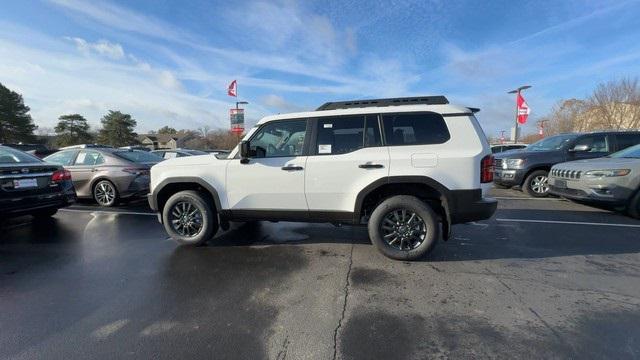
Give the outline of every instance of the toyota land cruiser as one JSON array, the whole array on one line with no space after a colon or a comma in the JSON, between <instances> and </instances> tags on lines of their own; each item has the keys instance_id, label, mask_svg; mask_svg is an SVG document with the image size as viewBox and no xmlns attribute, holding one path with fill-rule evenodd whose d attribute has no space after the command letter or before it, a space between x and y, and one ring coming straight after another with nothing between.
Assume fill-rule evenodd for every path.
<instances>
[{"instance_id":1,"label":"toyota land cruiser","mask_svg":"<svg viewBox=\"0 0 640 360\"><path fill-rule=\"evenodd\" d=\"M346 101L326 103L314 111L265 117L247 133L242 142L225 158L198 156L170 159L152 167L149 203L170 236L182 244L201 244L212 238L219 228L228 229L230 221L252 221L256 220L318 222L340 224L367 225L370 239L384 255L396 259L416 259L428 253L435 245L442 231L445 241L450 235L451 225L490 218L497 208L496 200L485 197L493 179L493 160L488 142L474 114L478 109L450 105L444 96Z\"/></svg>"}]
</instances>

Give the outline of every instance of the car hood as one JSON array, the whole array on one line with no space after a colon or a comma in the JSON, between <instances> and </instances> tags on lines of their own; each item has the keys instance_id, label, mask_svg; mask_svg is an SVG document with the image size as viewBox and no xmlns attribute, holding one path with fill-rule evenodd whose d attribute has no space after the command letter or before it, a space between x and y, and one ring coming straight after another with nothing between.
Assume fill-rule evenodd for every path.
<instances>
[{"instance_id":1,"label":"car hood","mask_svg":"<svg viewBox=\"0 0 640 360\"><path fill-rule=\"evenodd\" d=\"M615 169L633 169L640 170L640 159L632 158L613 158L604 157L600 158L579 160L557 164L554 168L566 170L580 170L585 171L592 170Z\"/></svg>"},{"instance_id":2,"label":"car hood","mask_svg":"<svg viewBox=\"0 0 640 360\"><path fill-rule=\"evenodd\" d=\"M560 150L544 151L528 151L525 149L517 149L499 153L494 155L494 158L499 159L511 158L512 159L531 159L529 160L538 159L549 159L553 158L562 157L564 153Z\"/></svg>"}]
</instances>

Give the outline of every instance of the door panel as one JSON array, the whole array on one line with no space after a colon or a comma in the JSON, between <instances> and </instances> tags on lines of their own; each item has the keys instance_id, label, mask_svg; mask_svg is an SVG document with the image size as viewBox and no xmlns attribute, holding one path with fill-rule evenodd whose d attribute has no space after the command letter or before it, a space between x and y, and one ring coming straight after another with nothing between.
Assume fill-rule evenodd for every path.
<instances>
[{"instance_id":1,"label":"door panel","mask_svg":"<svg viewBox=\"0 0 640 360\"><path fill-rule=\"evenodd\" d=\"M388 148L382 146L378 115L355 115L334 117L318 118L314 124L316 137L311 154L306 163L307 168L305 180L307 201L311 212L316 211L328 211L353 212L357 194L367 186L377 180L389 175L389 155Z\"/></svg>"},{"instance_id":2,"label":"door panel","mask_svg":"<svg viewBox=\"0 0 640 360\"><path fill-rule=\"evenodd\" d=\"M232 211L241 209L252 210L308 210L307 204L304 192L304 180L306 156L296 156L292 157L281 157L252 159L246 164L242 164L239 159L230 160L227 170L227 192L229 207ZM288 167L292 170L282 170Z\"/></svg>"},{"instance_id":3,"label":"door panel","mask_svg":"<svg viewBox=\"0 0 640 360\"><path fill-rule=\"evenodd\" d=\"M285 210L302 211L306 214L308 210L304 189L305 164L307 156L303 153L307 131L307 119L297 119L295 120L279 120L265 124L255 132L249 140L252 157L243 161L236 159L231 160L227 168L226 186L229 208L233 210Z\"/></svg>"}]
</instances>

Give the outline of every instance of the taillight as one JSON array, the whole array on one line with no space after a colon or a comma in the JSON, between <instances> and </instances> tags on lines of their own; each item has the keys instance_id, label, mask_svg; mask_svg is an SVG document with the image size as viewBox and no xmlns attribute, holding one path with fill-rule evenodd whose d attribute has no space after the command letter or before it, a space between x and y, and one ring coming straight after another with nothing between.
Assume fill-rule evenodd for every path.
<instances>
[{"instance_id":1,"label":"taillight","mask_svg":"<svg viewBox=\"0 0 640 360\"><path fill-rule=\"evenodd\" d=\"M145 168L125 168L121 170L123 171L134 175L148 175L149 173L149 169Z\"/></svg>"},{"instance_id":2,"label":"taillight","mask_svg":"<svg viewBox=\"0 0 640 360\"><path fill-rule=\"evenodd\" d=\"M51 177L51 181L54 182L64 181L67 180L71 180L71 173L67 170L62 169L64 170L58 170L53 173Z\"/></svg>"},{"instance_id":3,"label":"taillight","mask_svg":"<svg viewBox=\"0 0 640 360\"><path fill-rule=\"evenodd\" d=\"M494 170L493 167L494 158L493 155L486 155L481 161L481 172L480 177L481 183L488 183L493 181Z\"/></svg>"}]
</instances>

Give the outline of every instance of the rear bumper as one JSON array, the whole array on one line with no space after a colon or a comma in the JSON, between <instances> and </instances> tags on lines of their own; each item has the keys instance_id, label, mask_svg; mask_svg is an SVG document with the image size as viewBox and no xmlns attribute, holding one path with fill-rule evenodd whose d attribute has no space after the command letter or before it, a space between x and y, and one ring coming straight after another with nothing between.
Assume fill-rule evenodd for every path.
<instances>
[{"instance_id":1,"label":"rear bumper","mask_svg":"<svg viewBox=\"0 0 640 360\"><path fill-rule=\"evenodd\" d=\"M47 209L57 209L69 206L76 202L76 194L74 189L70 188L63 191L47 194L43 194L19 197L19 198L0 199L0 215L5 216L12 217L30 214L35 211Z\"/></svg>"},{"instance_id":2,"label":"rear bumper","mask_svg":"<svg viewBox=\"0 0 640 360\"><path fill-rule=\"evenodd\" d=\"M451 223L455 224L483 220L490 218L494 214L497 209L498 200L491 198L482 196L482 191L478 189L476 190L457 190L451 191L450 196L449 211Z\"/></svg>"}]
</instances>

